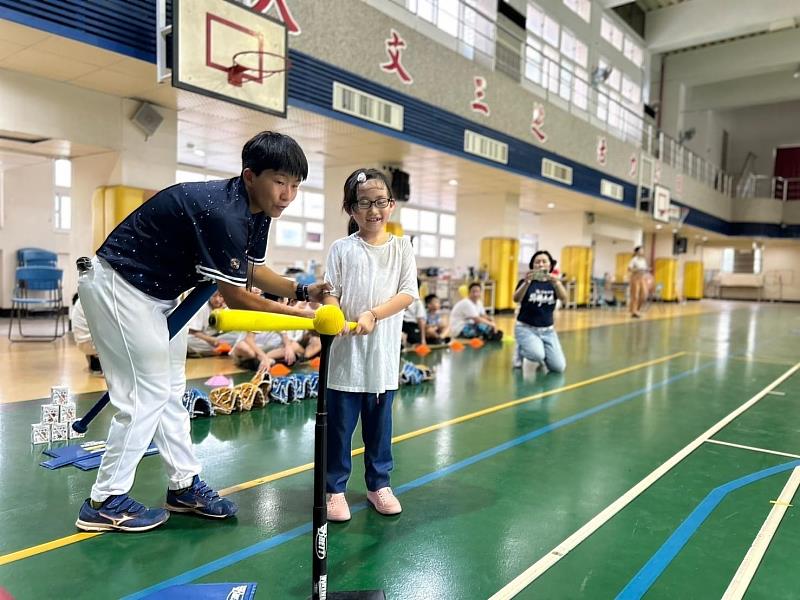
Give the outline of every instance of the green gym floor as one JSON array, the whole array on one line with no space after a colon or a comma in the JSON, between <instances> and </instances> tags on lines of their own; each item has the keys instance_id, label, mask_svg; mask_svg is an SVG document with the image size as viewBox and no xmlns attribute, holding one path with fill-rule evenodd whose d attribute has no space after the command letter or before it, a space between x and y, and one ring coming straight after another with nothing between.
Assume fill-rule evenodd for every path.
<instances>
[{"instance_id":1,"label":"green gym floor","mask_svg":"<svg viewBox=\"0 0 800 600\"><path fill-rule=\"evenodd\" d=\"M567 331L560 335L569 366L564 375L511 370L512 344L499 343L461 352L435 351L423 360L437 369L435 382L402 389L394 403L394 488L405 509L400 516L386 519L367 507L359 449L348 494L354 516L349 523L329 525L329 590L384 589L388 599L585 598L701 599L726 597L799 598L800 499L787 484L800 458L800 304L727 303L710 312ZM30 424L38 420L42 399L0 405L0 584L17 599L80 598L138 598L175 583L258 582L257 599L301 599L310 596L312 472L315 401L193 421L193 435L206 480L240 504L238 518L224 523L175 514L163 527L144 534L78 534L73 522L96 474L67 467L52 472L38 466L42 448L29 446ZM142 460L132 495L143 503L158 504L164 501L165 477L158 456ZM91 425L88 439L104 439L111 411L107 410ZM757 537L769 544L761 562L747 553ZM764 523L772 511L786 511L773 534ZM100 394L79 396L79 415L86 411Z\"/></svg>"}]
</instances>

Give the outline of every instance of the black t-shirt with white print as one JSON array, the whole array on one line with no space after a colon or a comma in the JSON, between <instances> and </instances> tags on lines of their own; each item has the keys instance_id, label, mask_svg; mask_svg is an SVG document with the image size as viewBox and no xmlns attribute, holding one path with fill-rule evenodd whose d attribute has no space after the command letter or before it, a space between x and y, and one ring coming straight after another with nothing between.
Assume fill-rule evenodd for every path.
<instances>
[{"instance_id":1,"label":"black t-shirt with white print","mask_svg":"<svg viewBox=\"0 0 800 600\"><path fill-rule=\"evenodd\" d=\"M97 255L105 260L127 281L144 293L163 300L172 300L204 280L222 281L241 287L246 285L248 261L258 265L265 264L267 237L271 219L262 212L250 213L248 196L241 176L225 180L179 184L162 190L128 216L116 227L97 251Z\"/></svg>"},{"instance_id":2,"label":"black t-shirt with white print","mask_svg":"<svg viewBox=\"0 0 800 600\"><path fill-rule=\"evenodd\" d=\"M549 282L536 281L534 280L529 285L522 299L520 309L517 320L528 325L535 327L551 327L554 323L553 315L556 304L557 297L553 284ZM521 280L518 284L518 286L525 280Z\"/></svg>"}]
</instances>

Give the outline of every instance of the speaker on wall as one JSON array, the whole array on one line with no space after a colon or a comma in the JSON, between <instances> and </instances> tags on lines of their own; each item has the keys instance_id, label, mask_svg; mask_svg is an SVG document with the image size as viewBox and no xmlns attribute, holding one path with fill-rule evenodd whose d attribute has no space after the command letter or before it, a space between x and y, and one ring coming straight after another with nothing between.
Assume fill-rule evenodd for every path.
<instances>
[{"instance_id":1,"label":"speaker on wall","mask_svg":"<svg viewBox=\"0 0 800 600\"><path fill-rule=\"evenodd\" d=\"M409 201L410 195L410 178L409 174L395 167L384 167L384 171L388 176L390 183L393 198L398 202L405 202Z\"/></svg>"},{"instance_id":2,"label":"speaker on wall","mask_svg":"<svg viewBox=\"0 0 800 600\"><path fill-rule=\"evenodd\" d=\"M688 247L688 238L676 235L673 235L673 255L683 254L687 253Z\"/></svg>"},{"instance_id":3,"label":"speaker on wall","mask_svg":"<svg viewBox=\"0 0 800 600\"><path fill-rule=\"evenodd\" d=\"M158 129L161 125L164 119L152 104L146 102L142 102L130 120L145 134L145 139L151 137Z\"/></svg>"}]
</instances>

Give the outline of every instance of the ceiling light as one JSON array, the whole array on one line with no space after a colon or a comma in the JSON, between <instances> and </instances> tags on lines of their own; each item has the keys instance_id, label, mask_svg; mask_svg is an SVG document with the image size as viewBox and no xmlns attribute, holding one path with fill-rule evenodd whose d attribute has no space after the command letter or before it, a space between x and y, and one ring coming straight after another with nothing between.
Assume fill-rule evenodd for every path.
<instances>
[{"instance_id":1,"label":"ceiling light","mask_svg":"<svg viewBox=\"0 0 800 600\"><path fill-rule=\"evenodd\" d=\"M655 227L656 230L660 230L662 229L662 225L660 224L656 224Z\"/></svg>"},{"instance_id":2,"label":"ceiling light","mask_svg":"<svg viewBox=\"0 0 800 600\"><path fill-rule=\"evenodd\" d=\"M555 208L555 203L551 202L547 204L547 208L551 209Z\"/></svg>"},{"instance_id":3,"label":"ceiling light","mask_svg":"<svg viewBox=\"0 0 800 600\"><path fill-rule=\"evenodd\" d=\"M792 77L796 79L800 79L800 67L799 67L793 72Z\"/></svg>"},{"instance_id":4,"label":"ceiling light","mask_svg":"<svg viewBox=\"0 0 800 600\"><path fill-rule=\"evenodd\" d=\"M702 236L702 240L703 242L708 241L708 237L706 236Z\"/></svg>"},{"instance_id":5,"label":"ceiling light","mask_svg":"<svg viewBox=\"0 0 800 600\"><path fill-rule=\"evenodd\" d=\"M448 184L452 186L456 186L458 185L458 181L455 179L450 179L448 182Z\"/></svg>"},{"instance_id":6,"label":"ceiling light","mask_svg":"<svg viewBox=\"0 0 800 600\"><path fill-rule=\"evenodd\" d=\"M202 150L198 148L193 149L193 151L194 154L199 157L205 157L206 155L205 151Z\"/></svg>"}]
</instances>

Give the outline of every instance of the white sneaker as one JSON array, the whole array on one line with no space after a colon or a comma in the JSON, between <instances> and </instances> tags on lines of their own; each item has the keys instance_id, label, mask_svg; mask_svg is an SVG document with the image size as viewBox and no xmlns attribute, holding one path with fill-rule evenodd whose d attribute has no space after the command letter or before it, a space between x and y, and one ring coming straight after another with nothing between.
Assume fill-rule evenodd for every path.
<instances>
[{"instance_id":1,"label":"white sneaker","mask_svg":"<svg viewBox=\"0 0 800 600\"><path fill-rule=\"evenodd\" d=\"M334 493L328 495L326 506L327 510L327 520L333 522L342 522L349 521L351 517L350 509L345 497L345 493Z\"/></svg>"},{"instance_id":2,"label":"white sneaker","mask_svg":"<svg viewBox=\"0 0 800 600\"><path fill-rule=\"evenodd\" d=\"M384 487L374 492L370 491L367 492L367 499L373 506L378 513L385 515L395 515L401 513L402 509L401 505L393 493L391 487Z\"/></svg>"}]
</instances>

